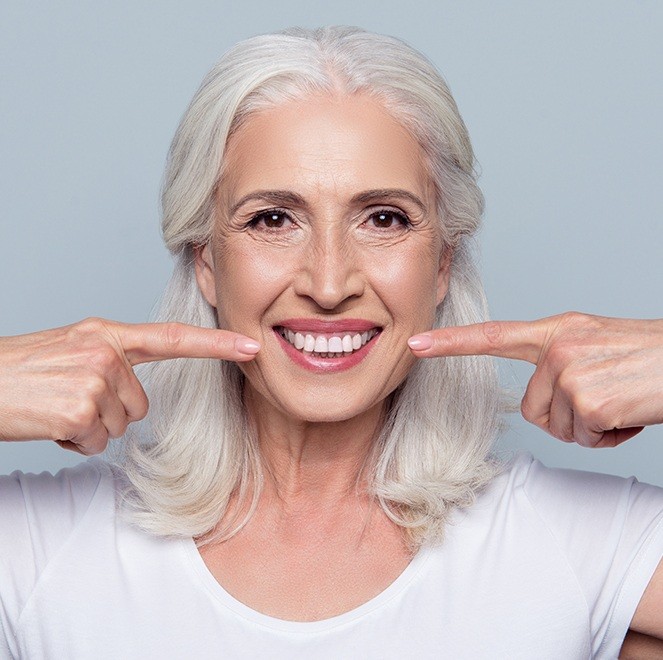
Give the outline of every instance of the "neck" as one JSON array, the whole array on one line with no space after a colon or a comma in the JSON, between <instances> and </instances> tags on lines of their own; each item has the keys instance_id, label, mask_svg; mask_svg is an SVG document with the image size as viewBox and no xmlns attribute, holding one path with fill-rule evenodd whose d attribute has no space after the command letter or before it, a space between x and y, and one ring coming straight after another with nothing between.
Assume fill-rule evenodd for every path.
<instances>
[{"instance_id":1,"label":"neck","mask_svg":"<svg viewBox=\"0 0 663 660\"><path fill-rule=\"evenodd\" d=\"M284 505L314 507L338 504L341 499L354 496L363 491L363 470L384 417L384 402L358 416L347 420L331 422L312 422L293 418L272 405L250 388L246 388L245 401L249 417L256 429L261 456L265 470L264 496L278 500Z\"/></svg>"}]
</instances>

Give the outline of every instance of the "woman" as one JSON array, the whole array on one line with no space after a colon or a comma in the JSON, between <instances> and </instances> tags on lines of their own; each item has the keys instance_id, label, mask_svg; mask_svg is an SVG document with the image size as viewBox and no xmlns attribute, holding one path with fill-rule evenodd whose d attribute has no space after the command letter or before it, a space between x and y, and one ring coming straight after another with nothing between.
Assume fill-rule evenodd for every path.
<instances>
[{"instance_id":1,"label":"woman","mask_svg":"<svg viewBox=\"0 0 663 660\"><path fill-rule=\"evenodd\" d=\"M485 319L481 287L473 265L470 241L483 210L469 140L448 89L428 61L399 41L344 27L257 37L235 46L208 75L181 122L171 150L163 196L165 242L178 261L159 319L190 325L127 326L98 320L3 341L3 369L17 382L4 398L0 423L4 439L51 438L72 449L93 454L147 413L147 398L130 367L145 361L151 412L141 432L128 435L112 468L96 460L55 477L15 475L2 481L1 616L8 657L37 657L343 657L616 657L628 628L662 637L660 571L648 586L663 552L663 492L631 481L545 469L525 456L504 469L489 456L503 405L491 362L483 356L417 361L418 357L489 352L540 363L524 404L526 415L562 438L595 444L618 442L662 416L646 404L632 416L585 412L574 379L596 378L614 350L620 355L629 331L651 363L660 359L661 325L569 315L526 325L492 325L428 332L431 327L472 325ZM586 343L599 325L605 329L599 360ZM632 358L621 373L639 372ZM160 361L177 356L208 359Z\"/></svg>"}]
</instances>

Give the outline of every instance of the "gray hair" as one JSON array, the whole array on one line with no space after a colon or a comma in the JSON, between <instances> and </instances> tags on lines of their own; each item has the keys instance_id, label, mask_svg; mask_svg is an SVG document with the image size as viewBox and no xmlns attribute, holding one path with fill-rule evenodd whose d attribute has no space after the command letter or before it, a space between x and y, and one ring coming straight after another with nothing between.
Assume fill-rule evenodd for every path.
<instances>
[{"instance_id":1,"label":"gray hair","mask_svg":"<svg viewBox=\"0 0 663 660\"><path fill-rule=\"evenodd\" d=\"M483 211L483 198L476 182L475 161L467 131L448 88L434 66L421 54L398 39L347 27L327 27L314 30L294 29L244 40L227 52L205 78L182 119L171 146L162 195L164 240L177 262L156 318L216 328L215 310L203 299L195 280L192 247L209 242L214 220L214 191L223 173L223 156L229 138L254 112L311 94L329 92L369 94L380 102L418 141L426 155L436 191L441 233L447 249L453 250L449 292L437 310L435 327L475 323L487 319L485 300L473 253L473 239ZM129 437L119 458L127 483L126 496L134 522L153 534L204 537L225 517L223 529L216 531L215 538L230 538L249 519L262 489L262 468L257 443L245 416L241 398L244 377L235 363L208 360L176 360L149 364L142 373L151 401L151 412L141 431ZM468 357L419 361L392 395L381 434L376 440L368 469L368 481L372 494L415 547L426 541L440 541L451 508L469 505L498 468L489 454L500 424L502 399L493 364L488 358Z\"/></svg>"}]
</instances>

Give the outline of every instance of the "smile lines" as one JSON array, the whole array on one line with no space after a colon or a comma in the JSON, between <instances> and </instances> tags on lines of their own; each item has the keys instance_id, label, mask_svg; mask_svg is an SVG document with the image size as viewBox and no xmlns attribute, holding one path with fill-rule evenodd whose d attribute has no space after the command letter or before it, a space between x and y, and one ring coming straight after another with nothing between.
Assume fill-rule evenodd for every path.
<instances>
[{"instance_id":1,"label":"smile lines","mask_svg":"<svg viewBox=\"0 0 663 660\"><path fill-rule=\"evenodd\" d=\"M319 357L335 358L350 354L359 349L380 332L377 328L360 333L335 334L331 336L298 332L294 332L283 327L276 327L276 331L289 343L302 353L314 354Z\"/></svg>"}]
</instances>

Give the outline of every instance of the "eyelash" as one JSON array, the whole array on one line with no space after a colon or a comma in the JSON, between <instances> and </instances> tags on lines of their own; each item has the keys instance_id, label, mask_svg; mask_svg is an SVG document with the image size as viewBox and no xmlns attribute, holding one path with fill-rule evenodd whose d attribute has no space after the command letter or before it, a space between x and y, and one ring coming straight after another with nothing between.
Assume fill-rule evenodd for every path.
<instances>
[{"instance_id":1,"label":"eyelash","mask_svg":"<svg viewBox=\"0 0 663 660\"><path fill-rule=\"evenodd\" d=\"M250 227L257 227L266 216L270 216L279 215L284 217L292 222L292 218L286 210L277 208L265 210L256 213L246 225ZM409 229L412 225L408 216L403 212L392 209L385 208L373 211L368 216L367 221L381 215L394 216L399 219L401 225L405 228ZM262 230L269 231L278 231L281 227L274 228L265 226ZM383 229L389 230L391 228L388 227Z\"/></svg>"},{"instance_id":2,"label":"eyelash","mask_svg":"<svg viewBox=\"0 0 663 660\"><path fill-rule=\"evenodd\" d=\"M368 219L374 218L381 215L394 216L399 219L401 225L405 228L409 229L412 225L410 220L408 216L403 212L392 209L385 208L374 211L370 214ZM388 230L389 228L385 228Z\"/></svg>"},{"instance_id":3,"label":"eyelash","mask_svg":"<svg viewBox=\"0 0 663 660\"><path fill-rule=\"evenodd\" d=\"M264 218L268 216L278 215L283 216L292 222L292 219L286 210L277 208L260 211L251 218L247 224L248 227L257 227ZM277 231L282 228L265 227L265 226L263 230L268 231Z\"/></svg>"}]
</instances>

